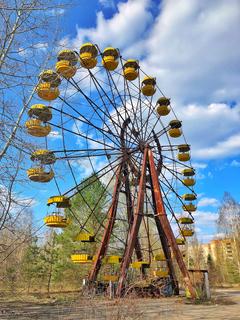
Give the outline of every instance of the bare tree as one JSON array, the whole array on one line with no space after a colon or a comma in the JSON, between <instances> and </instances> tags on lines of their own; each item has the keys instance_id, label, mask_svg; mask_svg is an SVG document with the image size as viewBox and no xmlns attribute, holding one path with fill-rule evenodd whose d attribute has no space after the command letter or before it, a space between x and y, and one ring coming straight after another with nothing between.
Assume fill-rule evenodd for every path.
<instances>
[{"instance_id":1,"label":"bare tree","mask_svg":"<svg viewBox=\"0 0 240 320\"><path fill-rule=\"evenodd\" d=\"M35 99L35 87L38 81L37 78L41 70L47 67L49 62L56 53L55 48L59 39L59 25L66 6L65 0L48 2L41 0L4 0L0 2L0 110L0 207L0 230L11 217L11 211L13 204L17 201L16 192L16 185L24 187L25 177L25 169L23 165L28 158L33 148L33 141L25 133L24 124L26 117L26 112Z\"/></svg>"},{"instance_id":2,"label":"bare tree","mask_svg":"<svg viewBox=\"0 0 240 320\"><path fill-rule=\"evenodd\" d=\"M236 202L236 201L230 194L230 193L225 192L223 198L222 203L219 209L218 214L219 214L217 222L218 228L220 232L224 233L225 237L228 238L232 239L234 245L233 252L233 256L235 263L238 267L238 272L240 276L240 204Z\"/></svg>"}]
</instances>

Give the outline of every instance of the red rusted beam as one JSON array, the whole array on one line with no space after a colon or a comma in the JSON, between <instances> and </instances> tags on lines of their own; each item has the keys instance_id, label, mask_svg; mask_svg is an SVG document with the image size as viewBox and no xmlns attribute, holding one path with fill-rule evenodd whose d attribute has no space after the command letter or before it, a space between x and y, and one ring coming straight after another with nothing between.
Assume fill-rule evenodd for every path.
<instances>
[{"instance_id":1,"label":"red rusted beam","mask_svg":"<svg viewBox=\"0 0 240 320\"><path fill-rule=\"evenodd\" d=\"M134 215L133 212L133 205L130 188L129 177L129 172L128 167L126 162L124 165L123 172L125 180L125 189L126 199L127 209L127 213L129 224L130 229L131 229L133 222ZM142 255L141 246L139 240L139 238L137 237L135 246L135 250L138 261L142 261ZM144 270L143 271L144 273Z\"/></svg>"},{"instance_id":2,"label":"red rusted beam","mask_svg":"<svg viewBox=\"0 0 240 320\"><path fill-rule=\"evenodd\" d=\"M196 292L191 282L189 274L184 262L182 255L176 242L176 240L168 219L163 202L159 181L155 166L153 155L151 150L149 148L148 153L148 157L150 170L150 174L152 179L154 196L157 212L157 216L161 224L163 231L165 234L169 244L171 246L172 250L184 279L185 283L188 288L192 298L196 298Z\"/></svg>"},{"instance_id":3,"label":"red rusted beam","mask_svg":"<svg viewBox=\"0 0 240 320\"><path fill-rule=\"evenodd\" d=\"M89 275L88 279L90 282L94 282L97 278L97 276L101 266L102 260L106 254L110 239L113 229L115 221L118 201L122 178L122 163L121 163L118 168L116 174L116 179L113 193L113 197L111 205L108 211L107 222L106 226L105 227L103 237L99 248L96 257L93 267Z\"/></svg>"},{"instance_id":4,"label":"red rusted beam","mask_svg":"<svg viewBox=\"0 0 240 320\"><path fill-rule=\"evenodd\" d=\"M122 295L127 273L133 252L136 242L137 237L143 214L144 200L145 191L146 187L146 172L147 164L148 148L146 148L144 152L142 168L141 176L140 179L138 196L136 210L134 214L134 217L132 227L130 231L128 239L124 257L121 265L120 276L116 293L116 295L120 297Z\"/></svg>"},{"instance_id":5,"label":"red rusted beam","mask_svg":"<svg viewBox=\"0 0 240 320\"><path fill-rule=\"evenodd\" d=\"M171 253L171 251L169 247L168 241L165 234L164 235L163 229L161 225L161 223L158 217L155 212L155 220L157 228L162 246L164 254L166 258L167 264L169 271L170 277L172 282L174 294L177 295L179 294L179 288L177 279L174 268Z\"/></svg>"}]
</instances>

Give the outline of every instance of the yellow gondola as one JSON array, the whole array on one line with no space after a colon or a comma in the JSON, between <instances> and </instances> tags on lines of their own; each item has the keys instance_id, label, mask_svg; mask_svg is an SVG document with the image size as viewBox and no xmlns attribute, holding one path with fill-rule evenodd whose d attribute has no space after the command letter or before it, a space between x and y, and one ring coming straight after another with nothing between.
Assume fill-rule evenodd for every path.
<instances>
[{"instance_id":1,"label":"yellow gondola","mask_svg":"<svg viewBox=\"0 0 240 320\"><path fill-rule=\"evenodd\" d=\"M45 70L41 72L39 76L39 81L43 83L50 83L52 88L57 87L61 84L61 79L60 77L55 71L51 70Z\"/></svg>"},{"instance_id":2,"label":"yellow gondola","mask_svg":"<svg viewBox=\"0 0 240 320\"><path fill-rule=\"evenodd\" d=\"M130 266L131 267L134 269L148 268L150 267L150 263L145 261L135 261L131 263Z\"/></svg>"},{"instance_id":3,"label":"yellow gondola","mask_svg":"<svg viewBox=\"0 0 240 320\"><path fill-rule=\"evenodd\" d=\"M64 228L68 226L70 222L71 221L64 216L57 213L53 213L45 217L44 220L45 224L49 227L60 228Z\"/></svg>"},{"instance_id":4,"label":"yellow gondola","mask_svg":"<svg viewBox=\"0 0 240 320\"><path fill-rule=\"evenodd\" d=\"M171 110L170 107L170 99L165 97L160 97L157 101L156 107L156 111L159 116L165 116L169 114Z\"/></svg>"},{"instance_id":5,"label":"yellow gondola","mask_svg":"<svg viewBox=\"0 0 240 320\"><path fill-rule=\"evenodd\" d=\"M31 155L30 159L33 161L38 161L42 163L40 164L46 164L44 165L50 164L54 164L56 162L56 158L53 152L48 150L43 149L39 149L39 150L34 151Z\"/></svg>"},{"instance_id":6,"label":"yellow gondola","mask_svg":"<svg viewBox=\"0 0 240 320\"><path fill-rule=\"evenodd\" d=\"M65 49L67 50L63 50L58 53L58 61L56 64L56 72L62 76L67 79L71 78L75 75L77 70L76 65L78 61L78 58L76 54L73 50L69 50Z\"/></svg>"},{"instance_id":7,"label":"yellow gondola","mask_svg":"<svg viewBox=\"0 0 240 320\"><path fill-rule=\"evenodd\" d=\"M160 269L159 270L155 270L153 271L153 275L156 277L165 278L169 276L169 274L168 270L164 270Z\"/></svg>"},{"instance_id":8,"label":"yellow gondola","mask_svg":"<svg viewBox=\"0 0 240 320\"><path fill-rule=\"evenodd\" d=\"M182 199L186 201L193 201L197 199L196 195L194 194L184 194L183 196L182 194Z\"/></svg>"},{"instance_id":9,"label":"yellow gondola","mask_svg":"<svg viewBox=\"0 0 240 320\"><path fill-rule=\"evenodd\" d=\"M59 195L57 196L53 196L48 199L47 205L50 206L52 204L56 204L56 207L59 208L67 208L71 207L70 200L68 197Z\"/></svg>"},{"instance_id":10,"label":"yellow gondola","mask_svg":"<svg viewBox=\"0 0 240 320\"><path fill-rule=\"evenodd\" d=\"M186 186L190 187L195 185L196 184L196 180L192 178L184 178L182 181L182 183Z\"/></svg>"},{"instance_id":11,"label":"yellow gondola","mask_svg":"<svg viewBox=\"0 0 240 320\"><path fill-rule=\"evenodd\" d=\"M86 232L80 232L74 239L74 241L89 242L95 242L95 238L94 235L91 234Z\"/></svg>"},{"instance_id":12,"label":"yellow gondola","mask_svg":"<svg viewBox=\"0 0 240 320\"><path fill-rule=\"evenodd\" d=\"M106 256L103 260L104 264L117 264L121 263L122 259L120 256L112 255L114 256Z\"/></svg>"},{"instance_id":13,"label":"yellow gondola","mask_svg":"<svg viewBox=\"0 0 240 320\"><path fill-rule=\"evenodd\" d=\"M176 241L177 245L185 245L185 240L182 238L176 238Z\"/></svg>"},{"instance_id":14,"label":"yellow gondola","mask_svg":"<svg viewBox=\"0 0 240 320\"><path fill-rule=\"evenodd\" d=\"M130 59L125 62L123 66L123 74L126 80L131 81L135 80L138 76L139 72L139 64L137 60Z\"/></svg>"},{"instance_id":15,"label":"yellow gondola","mask_svg":"<svg viewBox=\"0 0 240 320\"><path fill-rule=\"evenodd\" d=\"M96 47L96 46L91 43L86 43L82 45L80 49L80 62L81 66L85 68L90 69L94 68L97 64L97 59L98 51Z\"/></svg>"},{"instance_id":16,"label":"yellow gondola","mask_svg":"<svg viewBox=\"0 0 240 320\"><path fill-rule=\"evenodd\" d=\"M193 236L194 232L193 230L189 229L183 229L182 228L181 233L184 237L189 237Z\"/></svg>"},{"instance_id":17,"label":"yellow gondola","mask_svg":"<svg viewBox=\"0 0 240 320\"><path fill-rule=\"evenodd\" d=\"M182 197L182 199L186 201L190 201L190 203L187 203L183 204L182 209L185 211L192 212L196 211L197 207L192 203L193 200L194 202L197 198L195 194L184 194Z\"/></svg>"},{"instance_id":18,"label":"yellow gondola","mask_svg":"<svg viewBox=\"0 0 240 320\"><path fill-rule=\"evenodd\" d=\"M176 138L181 136L182 134L181 125L182 127L181 121L177 120L173 120L169 122L170 129L168 131L169 136L173 138Z\"/></svg>"},{"instance_id":19,"label":"yellow gondola","mask_svg":"<svg viewBox=\"0 0 240 320\"><path fill-rule=\"evenodd\" d=\"M56 72L66 79L70 79L71 78L76 74L77 70L76 66L72 66L70 62L66 60L62 60L57 62L55 68L56 68Z\"/></svg>"},{"instance_id":20,"label":"yellow gondola","mask_svg":"<svg viewBox=\"0 0 240 320\"><path fill-rule=\"evenodd\" d=\"M51 126L49 125L43 125L43 123L41 120L35 119L31 119L26 121L25 126L27 129L28 134L29 134L36 137L46 137L51 131Z\"/></svg>"},{"instance_id":21,"label":"yellow gondola","mask_svg":"<svg viewBox=\"0 0 240 320\"><path fill-rule=\"evenodd\" d=\"M59 52L57 57L58 61L65 60L69 61L73 66L77 64L78 60L78 56L76 52L72 50L66 49L64 49Z\"/></svg>"},{"instance_id":22,"label":"yellow gondola","mask_svg":"<svg viewBox=\"0 0 240 320\"><path fill-rule=\"evenodd\" d=\"M179 145L178 148L179 152L177 156L179 161L185 162L190 160L190 155L189 150L190 152L190 146L187 144L181 144L183 145Z\"/></svg>"},{"instance_id":23,"label":"yellow gondola","mask_svg":"<svg viewBox=\"0 0 240 320\"><path fill-rule=\"evenodd\" d=\"M183 184L187 186L191 186L195 185L196 181L194 178L195 172L193 168L188 168L183 170L181 171L183 172L181 172L184 177L183 181L182 179Z\"/></svg>"},{"instance_id":24,"label":"yellow gondola","mask_svg":"<svg viewBox=\"0 0 240 320\"><path fill-rule=\"evenodd\" d=\"M154 257L154 261L166 261L166 257L165 257L164 253L159 253L161 254L156 254Z\"/></svg>"},{"instance_id":25,"label":"yellow gondola","mask_svg":"<svg viewBox=\"0 0 240 320\"><path fill-rule=\"evenodd\" d=\"M105 48L102 55L102 64L107 70L111 71L115 70L118 66L119 61L118 63L119 54L117 50L117 49L110 47L106 48Z\"/></svg>"},{"instance_id":26,"label":"yellow gondola","mask_svg":"<svg viewBox=\"0 0 240 320\"><path fill-rule=\"evenodd\" d=\"M54 176L54 174L53 170L47 171L43 170L45 169L41 167L34 167L36 168L31 168L27 170L27 174L30 180L36 182L48 182L52 180Z\"/></svg>"},{"instance_id":27,"label":"yellow gondola","mask_svg":"<svg viewBox=\"0 0 240 320\"><path fill-rule=\"evenodd\" d=\"M178 219L178 222L181 224L193 224L194 222L192 218L188 217L182 217Z\"/></svg>"},{"instance_id":28,"label":"yellow gondola","mask_svg":"<svg viewBox=\"0 0 240 320\"><path fill-rule=\"evenodd\" d=\"M182 207L183 210L186 211L191 212L195 212L197 210L197 206L193 205L195 204L189 203L191 204L184 204Z\"/></svg>"},{"instance_id":29,"label":"yellow gondola","mask_svg":"<svg viewBox=\"0 0 240 320\"><path fill-rule=\"evenodd\" d=\"M50 108L49 107L42 104L36 104L31 106L28 112L29 117L34 117L34 116L39 120L43 121L44 122L50 121L52 118L52 113Z\"/></svg>"},{"instance_id":30,"label":"yellow gondola","mask_svg":"<svg viewBox=\"0 0 240 320\"><path fill-rule=\"evenodd\" d=\"M143 94L143 95L148 96L153 96L156 91L156 87L155 89L156 83L156 78L150 77L146 76L148 77L146 77L142 80L142 84L141 91Z\"/></svg>"},{"instance_id":31,"label":"yellow gondola","mask_svg":"<svg viewBox=\"0 0 240 320\"><path fill-rule=\"evenodd\" d=\"M85 264L88 263L92 263L93 261L93 257L91 255L83 253L83 254L78 253L76 254L72 254L71 257L72 262L77 263Z\"/></svg>"},{"instance_id":32,"label":"yellow gondola","mask_svg":"<svg viewBox=\"0 0 240 320\"><path fill-rule=\"evenodd\" d=\"M104 281L109 282L109 281L113 282L117 282L119 278L117 275L105 274L107 275L103 275L101 280Z\"/></svg>"},{"instance_id":33,"label":"yellow gondola","mask_svg":"<svg viewBox=\"0 0 240 320\"><path fill-rule=\"evenodd\" d=\"M53 86L50 82L42 82L44 83L39 83L39 84L36 89L38 96L42 99L47 100L45 101L50 101L54 100L59 96L60 92L58 88L58 87Z\"/></svg>"}]
</instances>

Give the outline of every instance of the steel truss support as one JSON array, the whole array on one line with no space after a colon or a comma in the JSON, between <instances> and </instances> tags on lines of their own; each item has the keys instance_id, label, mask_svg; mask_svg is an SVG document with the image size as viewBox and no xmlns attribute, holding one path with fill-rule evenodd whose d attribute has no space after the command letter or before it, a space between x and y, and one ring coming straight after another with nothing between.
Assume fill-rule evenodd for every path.
<instances>
[{"instance_id":1,"label":"steel truss support","mask_svg":"<svg viewBox=\"0 0 240 320\"><path fill-rule=\"evenodd\" d=\"M134 214L134 217L132 227L131 227L128 239L124 257L121 265L120 276L116 293L117 296L121 296L123 292L123 288L125 283L126 278L128 269L135 245L143 215L144 200L144 196L146 187L146 173L147 163L148 149L146 148L144 152L142 167L142 170L140 179L138 196L136 210Z\"/></svg>"},{"instance_id":2,"label":"steel truss support","mask_svg":"<svg viewBox=\"0 0 240 320\"><path fill-rule=\"evenodd\" d=\"M175 295L178 295L179 293L179 288L178 283L173 264L170 247L169 246L167 238L163 230L161 222L157 213L157 210L154 196L153 185L152 187L152 195L154 212L154 216L158 232L162 246L164 254L166 258L167 264L169 270L169 274L170 276L173 289ZM151 183L152 185L152 180Z\"/></svg>"},{"instance_id":3,"label":"steel truss support","mask_svg":"<svg viewBox=\"0 0 240 320\"><path fill-rule=\"evenodd\" d=\"M146 190L146 172L148 167L150 177L153 201L155 212L155 219L160 238L167 261L175 293L178 293L178 286L173 266L170 247L174 255L179 266L179 268L183 276L192 298L196 298L196 292L191 282L189 274L184 262L168 219L163 202L158 176L152 152L149 147L145 147L142 165L141 179L140 179L138 196L136 209L134 215L132 226L130 230L124 256L122 261L119 280L116 294L120 297L124 292L124 287L128 269L130 264L134 248L136 244L137 238L143 215L144 203L144 197Z\"/></svg>"},{"instance_id":4,"label":"steel truss support","mask_svg":"<svg viewBox=\"0 0 240 320\"><path fill-rule=\"evenodd\" d=\"M101 267L102 261L102 260L106 254L110 239L113 229L116 217L117 207L119 195L121 187L122 179L122 165L123 167L122 161L118 168L116 174L116 179L114 187L112 203L108 211L107 219L107 223L105 227L103 237L98 251L96 257L92 270L90 272L88 279L90 283L96 281L98 273Z\"/></svg>"},{"instance_id":5,"label":"steel truss support","mask_svg":"<svg viewBox=\"0 0 240 320\"><path fill-rule=\"evenodd\" d=\"M129 224L129 228L131 229L133 223L134 217L133 203L130 190L129 173L127 163L124 164L123 172L125 180L125 187L126 199L127 209L127 213ZM138 261L142 261L143 258L142 255L141 247L138 236L136 239L135 248L135 250ZM142 270L143 272L144 274L144 270Z\"/></svg>"},{"instance_id":6,"label":"steel truss support","mask_svg":"<svg viewBox=\"0 0 240 320\"><path fill-rule=\"evenodd\" d=\"M168 219L163 202L160 185L158 178L157 172L155 166L153 154L151 150L148 150L148 158L149 164L150 174L152 181L153 187L153 191L155 202L157 213L156 217L159 221L161 226L162 226L162 230L170 246L178 264L180 270L183 276L185 284L188 288L192 298L196 298L196 292L191 282L189 273L183 260L183 258L178 246L173 232Z\"/></svg>"}]
</instances>

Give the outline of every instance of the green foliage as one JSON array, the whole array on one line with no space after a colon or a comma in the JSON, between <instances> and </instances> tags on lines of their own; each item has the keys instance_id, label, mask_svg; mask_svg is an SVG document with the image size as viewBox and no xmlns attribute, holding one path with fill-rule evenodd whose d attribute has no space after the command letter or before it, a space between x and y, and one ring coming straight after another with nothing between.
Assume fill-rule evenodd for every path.
<instances>
[{"instance_id":1,"label":"green foliage","mask_svg":"<svg viewBox=\"0 0 240 320\"><path fill-rule=\"evenodd\" d=\"M75 237L81 232L89 231L89 232L94 234L99 225L99 222L102 222L105 216L104 212L107 194L103 185L96 175L94 175L82 182L81 188L85 187L84 190L74 196L71 200L71 209L66 209L66 214L71 220L71 224L56 236L56 242L58 253L58 259L55 265L54 281L58 282L65 281L68 283L74 283L79 287L81 280L88 273L89 265L79 265L72 262L70 258L76 249L92 255L95 254L97 248L96 243L83 243L74 241ZM84 225L84 230L80 227Z\"/></svg>"}]
</instances>

